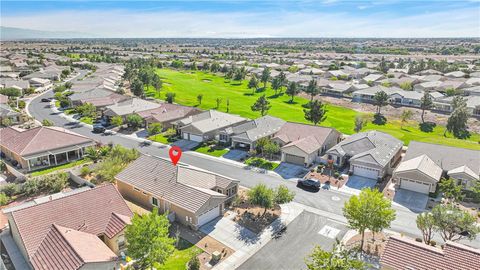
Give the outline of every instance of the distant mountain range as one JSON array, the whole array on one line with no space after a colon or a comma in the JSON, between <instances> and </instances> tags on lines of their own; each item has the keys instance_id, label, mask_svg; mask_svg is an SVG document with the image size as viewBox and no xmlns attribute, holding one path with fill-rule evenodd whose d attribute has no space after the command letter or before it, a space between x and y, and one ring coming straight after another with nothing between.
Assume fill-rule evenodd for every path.
<instances>
[{"instance_id":1,"label":"distant mountain range","mask_svg":"<svg viewBox=\"0 0 480 270\"><path fill-rule=\"evenodd\" d=\"M96 36L91 34L86 33L65 31L48 31L29 29L9 27L0 26L0 37L1 41L17 40L38 39L58 39L81 38L92 38Z\"/></svg>"}]
</instances>

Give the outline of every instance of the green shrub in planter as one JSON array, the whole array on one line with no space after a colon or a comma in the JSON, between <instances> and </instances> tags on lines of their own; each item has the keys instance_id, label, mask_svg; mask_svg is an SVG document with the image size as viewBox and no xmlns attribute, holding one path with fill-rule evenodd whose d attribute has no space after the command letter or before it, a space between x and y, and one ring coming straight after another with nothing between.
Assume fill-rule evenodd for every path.
<instances>
[{"instance_id":1,"label":"green shrub in planter","mask_svg":"<svg viewBox=\"0 0 480 270\"><path fill-rule=\"evenodd\" d=\"M1 192L8 196L9 197L13 196L17 194L19 190L16 184L12 183L8 183L1 188Z\"/></svg>"},{"instance_id":2,"label":"green shrub in planter","mask_svg":"<svg viewBox=\"0 0 480 270\"><path fill-rule=\"evenodd\" d=\"M10 201L9 195L8 197L5 193L1 192L3 193L0 193L0 206L2 206L7 205Z\"/></svg>"},{"instance_id":3,"label":"green shrub in planter","mask_svg":"<svg viewBox=\"0 0 480 270\"><path fill-rule=\"evenodd\" d=\"M339 178L340 175L339 172L334 172L334 178Z\"/></svg>"}]
</instances>

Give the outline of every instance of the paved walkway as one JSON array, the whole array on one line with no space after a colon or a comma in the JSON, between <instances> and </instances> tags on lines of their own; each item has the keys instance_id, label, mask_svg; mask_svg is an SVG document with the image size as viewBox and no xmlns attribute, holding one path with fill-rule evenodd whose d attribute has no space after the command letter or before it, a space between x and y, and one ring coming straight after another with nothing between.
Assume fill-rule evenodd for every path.
<instances>
[{"instance_id":1,"label":"paved walkway","mask_svg":"<svg viewBox=\"0 0 480 270\"><path fill-rule=\"evenodd\" d=\"M245 228L240 230L248 230L250 233L239 234L237 229L232 229L231 225L236 228L243 227L237 224L232 225L233 221L228 218L223 218L222 224L226 224L226 228L230 227L230 231L222 232L218 232L214 237L211 232L209 236L212 236L224 244L229 245L227 242L238 247L233 249L236 250L233 254L223 261L216 265L213 269L220 270L229 270L237 268L252 256L264 246L273 238L273 234L284 225L287 225L303 212L303 209L299 203L289 203L287 204L281 205L282 213L280 217L273 222L259 235L257 235ZM241 237L248 236L242 240L232 239L232 235L236 235ZM216 237L224 237L221 239ZM203 227L201 229L203 232ZM225 233L230 235L225 235Z\"/></svg>"}]
</instances>

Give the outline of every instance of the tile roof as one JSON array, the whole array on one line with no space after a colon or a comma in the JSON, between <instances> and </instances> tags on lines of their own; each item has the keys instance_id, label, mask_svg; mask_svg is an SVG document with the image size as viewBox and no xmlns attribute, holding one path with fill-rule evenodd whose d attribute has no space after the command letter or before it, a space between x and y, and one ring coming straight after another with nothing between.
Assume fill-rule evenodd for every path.
<instances>
[{"instance_id":1,"label":"tile roof","mask_svg":"<svg viewBox=\"0 0 480 270\"><path fill-rule=\"evenodd\" d=\"M79 231L53 224L35 253L31 258L31 262L35 269L50 270L56 270L79 269L83 264L88 263L113 261L117 258L116 254L105 245L100 238L96 235Z\"/></svg>"},{"instance_id":2,"label":"tile roof","mask_svg":"<svg viewBox=\"0 0 480 270\"><path fill-rule=\"evenodd\" d=\"M201 132L205 133L230 126L236 124L243 123L246 119L239 116L225 113L214 110L210 110L180 120L180 124L187 125L181 128L186 128L187 126L192 127L196 129Z\"/></svg>"},{"instance_id":3,"label":"tile roof","mask_svg":"<svg viewBox=\"0 0 480 270\"><path fill-rule=\"evenodd\" d=\"M180 164L173 166L170 160L152 156L142 155L138 159L131 163L121 172L116 177L117 180L124 182L160 198L164 199L176 205L193 213L197 213L206 208L211 209L208 206L218 205L224 201L225 195L209 190L215 186L227 186L229 178L189 166ZM237 181L232 179L229 183ZM202 189L208 189L208 192Z\"/></svg>"},{"instance_id":4,"label":"tile roof","mask_svg":"<svg viewBox=\"0 0 480 270\"><path fill-rule=\"evenodd\" d=\"M232 134L232 138L245 139L253 142L263 137L266 137L272 135L278 131L286 122L281 119L267 115L233 127L227 129L226 132Z\"/></svg>"},{"instance_id":5,"label":"tile roof","mask_svg":"<svg viewBox=\"0 0 480 270\"><path fill-rule=\"evenodd\" d=\"M18 230L22 242L32 263L38 263L39 269L53 269L57 268L42 268L43 265L76 265L80 259L69 256L59 256L64 251L75 250L77 255L81 257L81 261L88 261L96 254L79 254L78 249L83 243L77 243L80 238L89 243L90 249L99 251L105 249L94 246L95 242L86 234L95 236L106 233L108 228L108 235L114 235L126 226L121 227L118 220L112 221L112 213L115 213L118 218L124 221L133 214L113 184L108 184L81 192L10 212L12 219ZM75 233L71 239L63 228L67 228L72 231L77 231L82 233ZM52 228L53 224L57 225L57 233ZM65 268L69 270L78 268ZM58 260L63 262L60 264Z\"/></svg>"},{"instance_id":6,"label":"tile roof","mask_svg":"<svg viewBox=\"0 0 480 270\"><path fill-rule=\"evenodd\" d=\"M442 175L442 169L432 160L426 155L422 155L415 158L401 162L399 166L395 169L395 173L408 171L417 170L421 172L427 176L432 178L437 182L439 181Z\"/></svg>"},{"instance_id":7,"label":"tile roof","mask_svg":"<svg viewBox=\"0 0 480 270\"><path fill-rule=\"evenodd\" d=\"M22 131L9 127L0 129L0 144L11 151L20 155L25 156L70 146L86 144L94 144L93 140L89 138L67 130L62 128L54 127L42 127L44 126Z\"/></svg>"},{"instance_id":8,"label":"tile roof","mask_svg":"<svg viewBox=\"0 0 480 270\"><path fill-rule=\"evenodd\" d=\"M322 146L329 135L337 131L331 128L329 128L298 123L288 122L287 121L275 135L274 138L278 139L287 144L281 148L286 148L292 146L296 146L307 153L311 153L317 150Z\"/></svg>"},{"instance_id":9,"label":"tile roof","mask_svg":"<svg viewBox=\"0 0 480 270\"><path fill-rule=\"evenodd\" d=\"M388 241L383 254L380 259L380 263L382 267L389 267L389 269L404 269L427 270L435 269L438 270L465 270L480 269L480 250L476 249L460 244L451 242L447 242L443 250L439 248L434 247L400 236L391 236Z\"/></svg>"},{"instance_id":10,"label":"tile roof","mask_svg":"<svg viewBox=\"0 0 480 270\"><path fill-rule=\"evenodd\" d=\"M465 165L471 169L476 175L480 175L480 151L441 145L434 144L414 141L411 141L405 154L403 160L408 160L425 154L445 171L448 171Z\"/></svg>"},{"instance_id":11,"label":"tile roof","mask_svg":"<svg viewBox=\"0 0 480 270\"><path fill-rule=\"evenodd\" d=\"M143 111L138 113L142 118L147 119L152 119L160 123L169 122L183 118L188 116L195 112L200 112L200 110L196 108L192 107L177 105L178 104L161 103L159 107L154 109Z\"/></svg>"},{"instance_id":12,"label":"tile roof","mask_svg":"<svg viewBox=\"0 0 480 270\"><path fill-rule=\"evenodd\" d=\"M370 163L374 161L382 166L385 166L401 148L403 144L401 141L388 134L377 131L369 131L355 134L350 136L327 151L327 153L332 153L336 152L342 156L350 156L350 160L352 161L356 159L366 162L370 159Z\"/></svg>"},{"instance_id":13,"label":"tile roof","mask_svg":"<svg viewBox=\"0 0 480 270\"><path fill-rule=\"evenodd\" d=\"M105 115L112 116L118 115L121 116L153 109L160 107L161 106L157 103L152 102L138 98L133 98L126 100L122 101L113 105L108 106L106 112L105 110Z\"/></svg>"}]
</instances>

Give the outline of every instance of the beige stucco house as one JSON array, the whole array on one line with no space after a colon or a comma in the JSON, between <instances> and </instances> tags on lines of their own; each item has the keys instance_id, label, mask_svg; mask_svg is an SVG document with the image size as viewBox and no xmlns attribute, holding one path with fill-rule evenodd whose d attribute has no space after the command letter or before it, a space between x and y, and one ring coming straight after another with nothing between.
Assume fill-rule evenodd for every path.
<instances>
[{"instance_id":1,"label":"beige stucco house","mask_svg":"<svg viewBox=\"0 0 480 270\"><path fill-rule=\"evenodd\" d=\"M62 128L54 127L39 127L27 130L18 129L10 127L0 129L0 149L5 158L10 160L18 164L16 166L27 171L32 171L66 163L82 158L84 154L85 148L95 145L95 141L89 138Z\"/></svg>"},{"instance_id":2,"label":"beige stucco house","mask_svg":"<svg viewBox=\"0 0 480 270\"><path fill-rule=\"evenodd\" d=\"M149 209L156 207L162 213L168 212L171 221L176 221L192 228L196 229L218 217L223 213L225 203L229 203L237 194L239 181L194 167L181 164L173 165L170 160L152 156L142 155L116 176L117 187L122 195L127 199Z\"/></svg>"}]
</instances>

